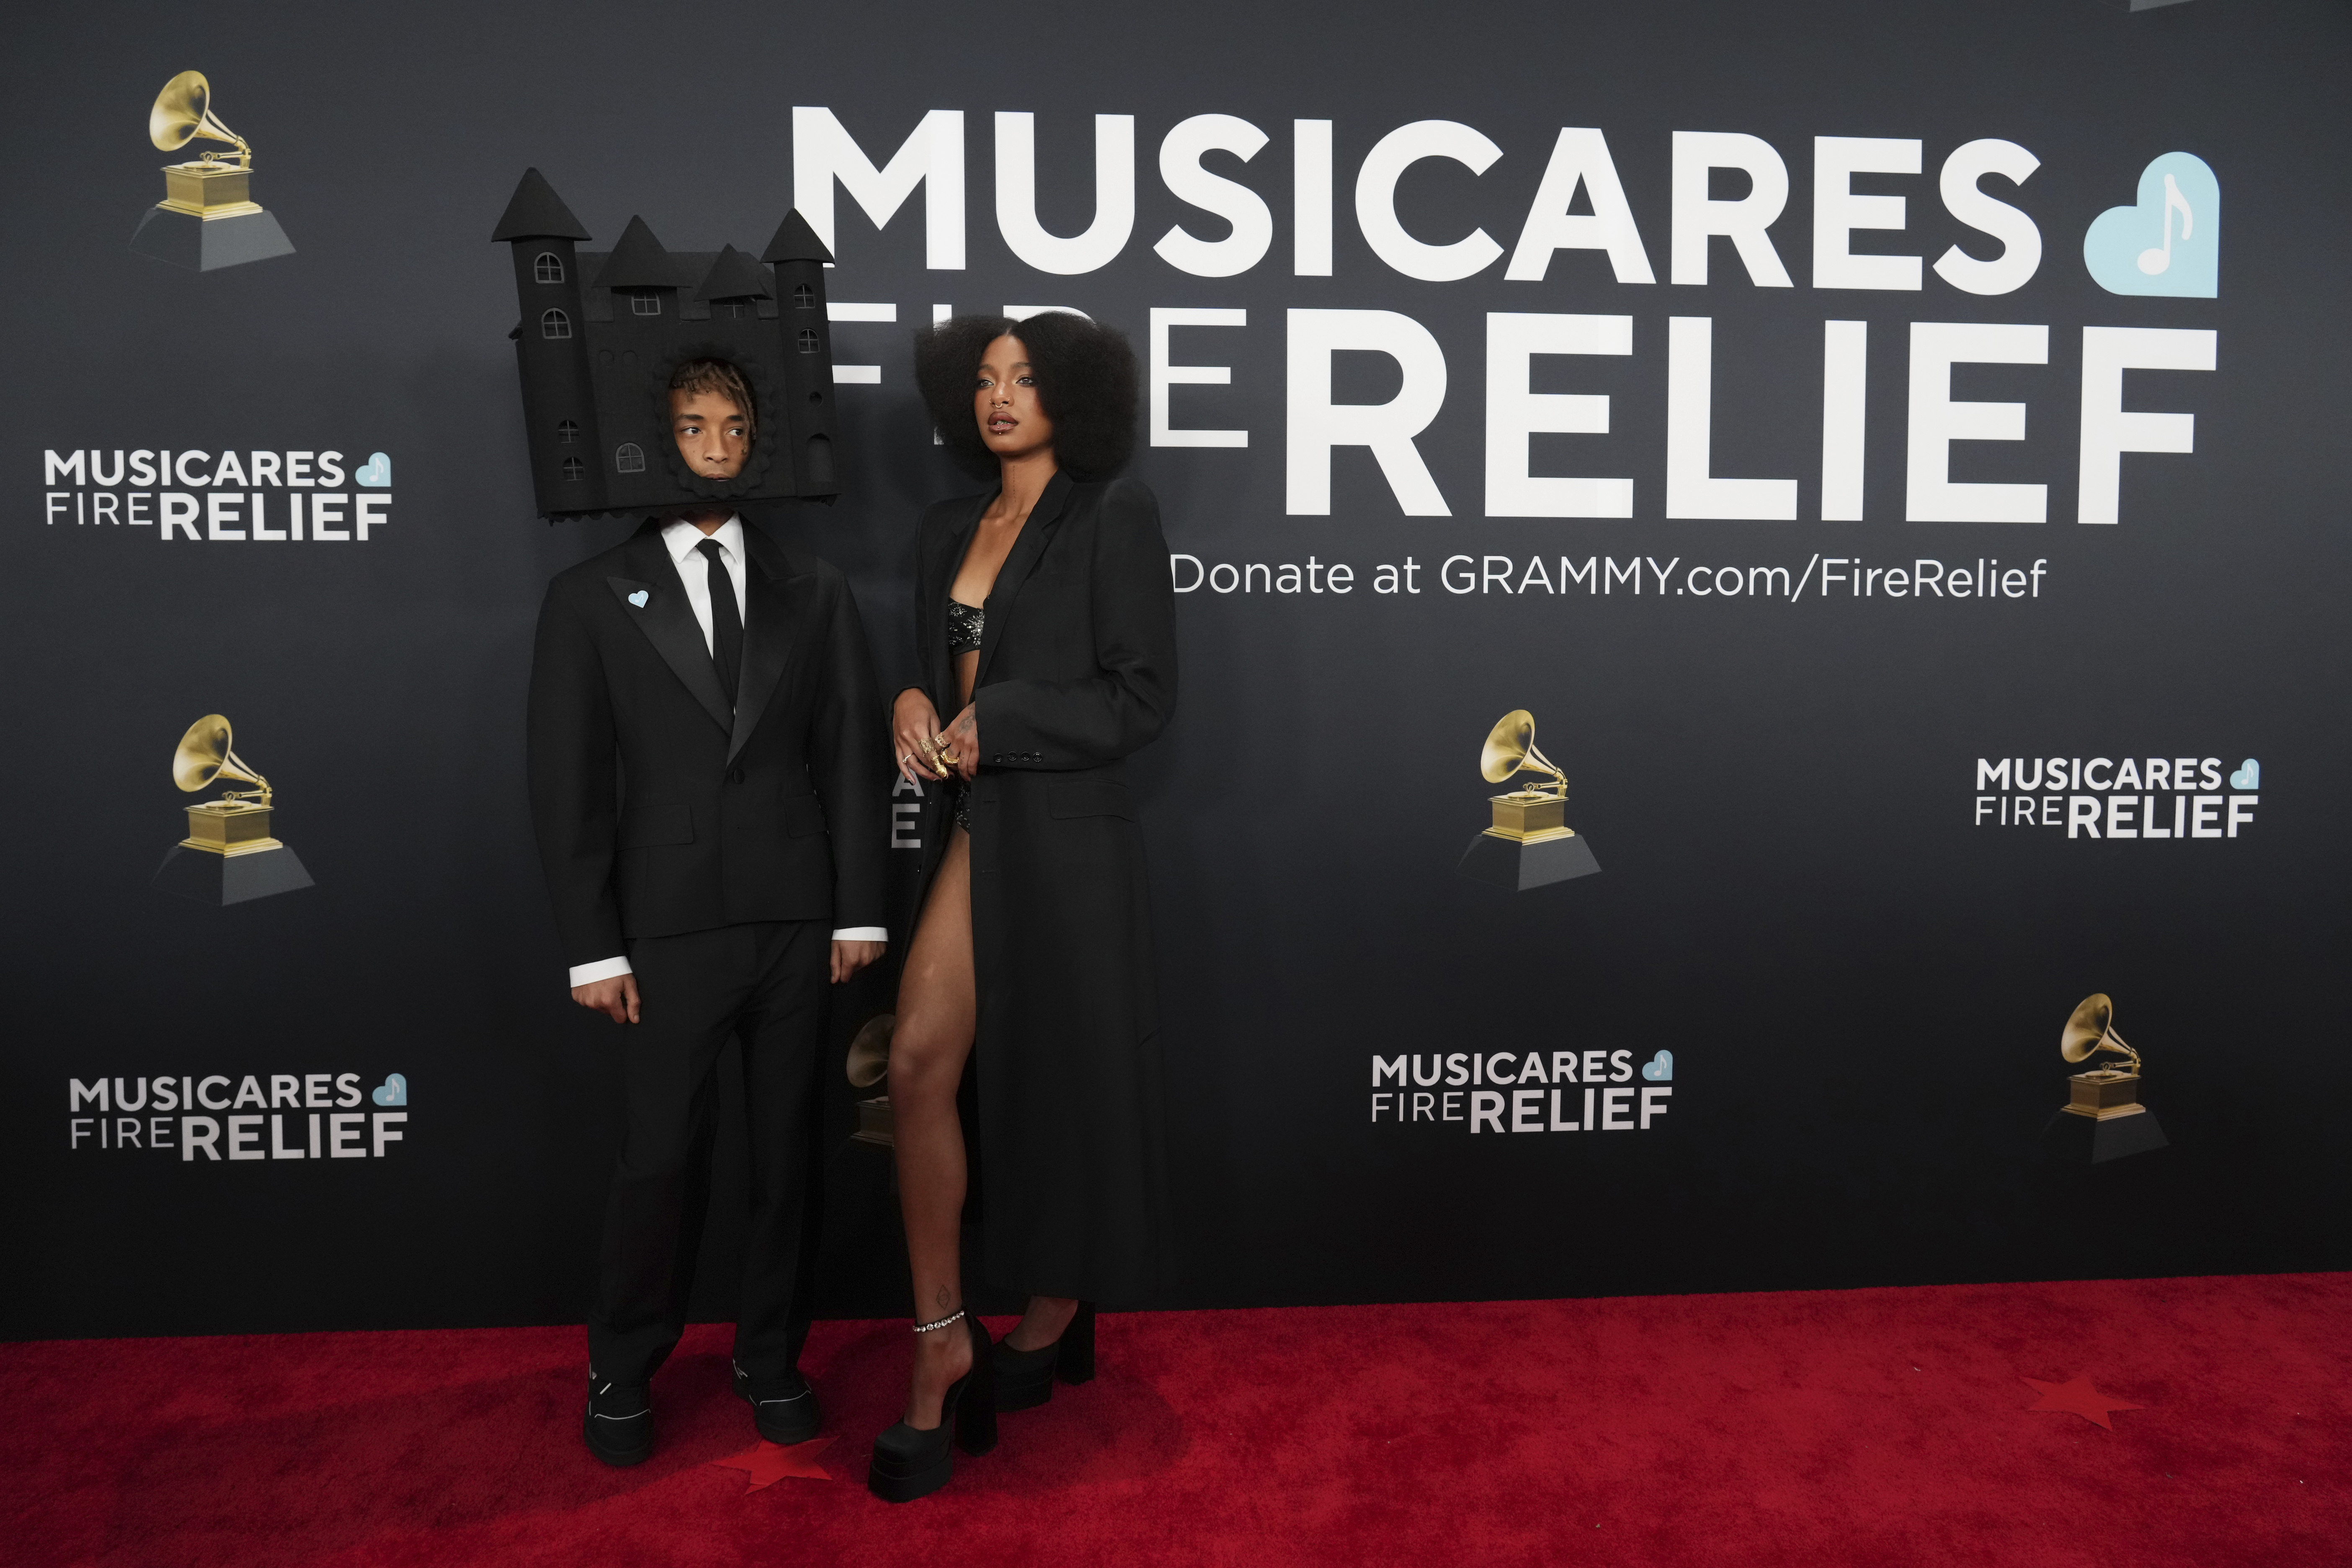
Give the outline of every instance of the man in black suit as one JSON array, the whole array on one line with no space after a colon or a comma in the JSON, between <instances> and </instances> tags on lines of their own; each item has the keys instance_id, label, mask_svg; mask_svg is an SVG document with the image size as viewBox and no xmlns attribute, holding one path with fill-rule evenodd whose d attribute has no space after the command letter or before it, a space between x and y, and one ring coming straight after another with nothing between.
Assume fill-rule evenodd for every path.
<instances>
[{"instance_id":1,"label":"man in black suit","mask_svg":"<svg viewBox=\"0 0 2352 1568\"><path fill-rule=\"evenodd\" d=\"M653 1449L649 1380L681 1336L709 1193L718 1056L730 1036L740 1041L750 1137L751 1210L735 1347L735 1385L771 1441L799 1443L819 1430L818 1401L795 1365L808 1330L821 1156L815 1125L828 990L881 955L888 746L866 642L846 580L823 560L785 551L720 505L652 518L627 542L562 573L551 583L539 622L530 698L529 773L534 824L577 1002L624 1023L626 1131L607 1206L598 1293L590 1316L591 1389L583 1427L590 1448L610 1465L636 1464ZM673 427L681 458L696 475L720 481L738 474L756 438L754 400L732 366L707 360L682 366L672 380Z\"/></svg>"}]
</instances>

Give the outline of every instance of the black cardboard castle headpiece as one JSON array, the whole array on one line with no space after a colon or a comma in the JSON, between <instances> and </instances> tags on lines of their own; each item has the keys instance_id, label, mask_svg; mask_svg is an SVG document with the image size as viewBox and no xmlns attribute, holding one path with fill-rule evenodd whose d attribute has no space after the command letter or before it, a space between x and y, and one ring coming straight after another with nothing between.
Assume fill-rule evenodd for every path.
<instances>
[{"instance_id":1,"label":"black cardboard castle headpiece","mask_svg":"<svg viewBox=\"0 0 2352 1568\"><path fill-rule=\"evenodd\" d=\"M708 500L831 500L837 494L833 372L824 275L830 255L797 211L787 216L757 261L730 246L715 254L667 252L642 219L634 216L609 254L574 249L590 237L536 168L526 171L491 238L511 245L521 319L514 333L537 502L546 518L653 510ZM757 436L740 475L724 482L697 478L680 461L671 432L667 384L677 364L704 357L735 364L753 394Z\"/></svg>"}]
</instances>

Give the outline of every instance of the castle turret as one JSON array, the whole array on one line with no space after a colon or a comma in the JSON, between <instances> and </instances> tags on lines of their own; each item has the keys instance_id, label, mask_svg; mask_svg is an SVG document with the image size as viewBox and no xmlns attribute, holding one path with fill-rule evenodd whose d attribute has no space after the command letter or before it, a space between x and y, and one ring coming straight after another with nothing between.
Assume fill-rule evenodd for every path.
<instances>
[{"instance_id":1,"label":"castle turret","mask_svg":"<svg viewBox=\"0 0 2352 1568\"><path fill-rule=\"evenodd\" d=\"M492 237L512 246L522 320L514 331L537 500L545 517L641 514L684 507L834 498L840 489L824 271L828 254L804 220L790 216L758 259L729 245L716 251L671 252L641 217L632 216L610 251L585 247L588 233L536 169L526 171ZM726 481L695 476L679 458L672 428L670 382L682 362L707 357L727 360L742 372L758 413L757 460Z\"/></svg>"},{"instance_id":2,"label":"castle turret","mask_svg":"<svg viewBox=\"0 0 2352 1568\"><path fill-rule=\"evenodd\" d=\"M776 314L770 273L749 256L729 245L713 258L692 297L707 312L712 337L730 345L730 357L740 361L766 346L773 330L767 320ZM766 416L772 422L780 411L765 410Z\"/></svg>"},{"instance_id":3,"label":"castle turret","mask_svg":"<svg viewBox=\"0 0 2352 1568\"><path fill-rule=\"evenodd\" d=\"M576 243L591 237L536 168L527 169L491 237L511 245L520 319L514 333L532 458L534 491L542 516L596 510L605 505L599 425L586 341L586 311Z\"/></svg>"},{"instance_id":4,"label":"castle turret","mask_svg":"<svg viewBox=\"0 0 2352 1568\"><path fill-rule=\"evenodd\" d=\"M770 275L747 255L730 245L723 247L712 262L696 291L697 299L714 304L737 303L773 298ZM743 312L714 312L714 319L740 319L743 314L756 315L756 311Z\"/></svg>"},{"instance_id":5,"label":"castle turret","mask_svg":"<svg viewBox=\"0 0 2352 1568\"><path fill-rule=\"evenodd\" d=\"M600 348L599 353L617 355L617 374L600 378L609 489L616 506L656 505L671 488L660 456L670 439L666 405L652 384L657 371L671 357L679 320L680 266L641 217L633 216L593 282L595 289L608 297L611 321L601 330L614 348Z\"/></svg>"},{"instance_id":6,"label":"castle turret","mask_svg":"<svg viewBox=\"0 0 2352 1568\"><path fill-rule=\"evenodd\" d=\"M797 210L787 214L760 259L773 266L787 399L792 404L795 487L800 494L830 498L838 491L834 447L837 436L831 368L833 362L824 273L832 255Z\"/></svg>"},{"instance_id":7,"label":"castle turret","mask_svg":"<svg viewBox=\"0 0 2352 1568\"><path fill-rule=\"evenodd\" d=\"M625 315L641 321L675 317L677 295L681 283L677 265L641 217L633 216L595 280L596 286L613 292L616 323Z\"/></svg>"}]
</instances>

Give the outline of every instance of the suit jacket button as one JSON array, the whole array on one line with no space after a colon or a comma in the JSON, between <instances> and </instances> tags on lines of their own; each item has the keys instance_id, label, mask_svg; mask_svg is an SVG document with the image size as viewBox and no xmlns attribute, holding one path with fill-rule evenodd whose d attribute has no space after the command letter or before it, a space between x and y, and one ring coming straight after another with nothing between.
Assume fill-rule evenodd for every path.
<instances>
[{"instance_id":1,"label":"suit jacket button","mask_svg":"<svg viewBox=\"0 0 2352 1568\"><path fill-rule=\"evenodd\" d=\"M726 781L736 785L744 783L744 773L741 768L738 767L729 771Z\"/></svg>"}]
</instances>

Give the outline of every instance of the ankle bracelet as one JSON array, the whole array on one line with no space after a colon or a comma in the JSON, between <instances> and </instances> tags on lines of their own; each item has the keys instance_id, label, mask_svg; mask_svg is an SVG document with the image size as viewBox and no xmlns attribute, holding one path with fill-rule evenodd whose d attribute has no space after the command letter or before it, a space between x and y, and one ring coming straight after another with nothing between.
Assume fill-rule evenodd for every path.
<instances>
[{"instance_id":1,"label":"ankle bracelet","mask_svg":"<svg viewBox=\"0 0 2352 1568\"><path fill-rule=\"evenodd\" d=\"M963 1319L965 1315L964 1310L960 1309L953 1313L936 1321L914 1325L913 1331L919 1334L944 1329Z\"/></svg>"}]
</instances>

